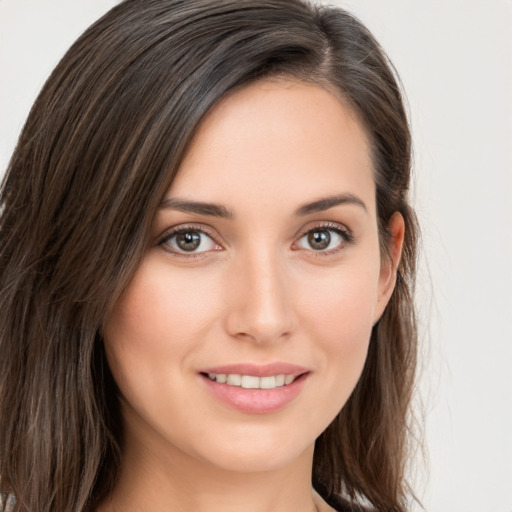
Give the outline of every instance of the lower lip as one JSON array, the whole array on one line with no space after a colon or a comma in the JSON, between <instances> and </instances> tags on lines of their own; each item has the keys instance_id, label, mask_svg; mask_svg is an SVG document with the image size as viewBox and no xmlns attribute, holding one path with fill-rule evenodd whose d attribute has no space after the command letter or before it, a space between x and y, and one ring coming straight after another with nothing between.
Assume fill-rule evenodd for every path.
<instances>
[{"instance_id":1,"label":"lower lip","mask_svg":"<svg viewBox=\"0 0 512 512\"><path fill-rule=\"evenodd\" d=\"M203 375L201 377L210 391L222 402L227 405L244 413L259 414L271 413L279 410L295 399L302 389L309 374L303 374L290 384L272 389L248 389L214 381Z\"/></svg>"}]
</instances>

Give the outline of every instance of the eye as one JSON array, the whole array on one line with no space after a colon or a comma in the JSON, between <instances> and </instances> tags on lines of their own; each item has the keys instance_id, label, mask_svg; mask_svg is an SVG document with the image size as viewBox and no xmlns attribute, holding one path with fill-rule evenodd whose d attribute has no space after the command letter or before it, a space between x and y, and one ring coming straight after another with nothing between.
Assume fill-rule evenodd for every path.
<instances>
[{"instance_id":1,"label":"eye","mask_svg":"<svg viewBox=\"0 0 512 512\"><path fill-rule=\"evenodd\" d=\"M165 249L175 253L186 254L195 254L221 249L218 245L207 233L202 230L195 228L180 228L168 234L159 242Z\"/></svg>"},{"instance_id":2,"label":"eye","mask_svg":"<svg viewBox=\"0 0 512 512\"><path fill-rule=\"evenodd\" d=\"M299 248L311 250L319 252L321 251L325 252L334 251L337 249L341 249L343 245L351 242L351 235L339 227L321 226L308 231L298 240L297 244Z\"/></svg>"}]
</instances>

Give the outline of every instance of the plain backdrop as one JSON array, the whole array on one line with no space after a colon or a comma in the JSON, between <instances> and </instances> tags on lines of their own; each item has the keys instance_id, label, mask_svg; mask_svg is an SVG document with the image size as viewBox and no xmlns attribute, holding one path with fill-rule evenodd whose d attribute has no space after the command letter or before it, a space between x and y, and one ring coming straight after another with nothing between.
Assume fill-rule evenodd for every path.
<instances>
[{"instance_id":1,"label":"plain backdrop","mask_svg":"<svg viewBox=\"0 0 512 512\"><path fill-rule=\"evenodd\" d=\"M422 470L422 458L418 456L417 490L428 512L512 512L512 12L511 0L349 0L329 2L346 8L359 17L377 37L399 70L408 98L415 144L416 185L413 193L423 232L423 254L418 287L422 349L421 395L425 413L425 441L429 455L429 476ZM89 24L115 4L116 0L0 0L0 176L6 167L18 135L30 107L44 81L68 47Z\"/></svg>"}]
</instances>

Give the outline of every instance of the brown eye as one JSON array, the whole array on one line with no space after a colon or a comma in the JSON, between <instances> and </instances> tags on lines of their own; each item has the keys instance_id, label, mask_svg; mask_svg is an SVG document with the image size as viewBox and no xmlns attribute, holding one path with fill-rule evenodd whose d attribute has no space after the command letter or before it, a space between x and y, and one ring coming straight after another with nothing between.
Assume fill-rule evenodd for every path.
<instances>
[{"instance_id":1,"label":"brown eye","mask_svg":"<svg viewBox=\"0 0 512 512\"><path fill-rule=\"evenodd\" d=\"M297 245L302 249L312 250L317 252L324 251L335 251L336 249L340 249L347 243L351 243L351 235L350 235L342 229L337 227L319 227L310 230L303 235L299 240Z\"/></svg>"},{"instance_id":2,"label":"brown eye","mask_svg":"<svg viewBox=\"0 0 512 512\"><path fill-rule=\"evenodd\" d=\"M184 232L176 235L176 244L181 250L189 252L194 251L200 246L201 240L201 235L197 232Z\"/></svg>"},{"instance_id":3,"label":"brown eye","mask_svg":"<svg viewBox=\"0 0 512 512\"><path fill-rule=\"evenodd\" d=\"M308 243L312 249L317 250L322 250L327 249L331 241L331 236L328 230L315 230L309 232L307 236Z\"/></svg>"},{"instance_id":4,"label":"brown eye","mask_svg":"<svg viewBox=\"0 0 512 512\"><path fill-rule=\"evenodd\" d=\"M172 233L163 240L160 244L165 247L166 246L170 252L181 253L195 253L195 254L217 249L218 247L212 238L206 233L198 229L181 229Z\"/></svg>"}]
</instances>

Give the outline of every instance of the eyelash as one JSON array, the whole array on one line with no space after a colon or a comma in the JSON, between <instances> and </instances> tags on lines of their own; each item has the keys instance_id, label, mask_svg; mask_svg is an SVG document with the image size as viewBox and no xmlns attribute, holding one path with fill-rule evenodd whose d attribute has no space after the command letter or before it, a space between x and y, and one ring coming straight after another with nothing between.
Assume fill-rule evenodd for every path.
<instances>
[{"instance_id":1,"label":"eyelash","mask_svg":"<svg viewBox=\"0 0 512 512\"><path fill-rule=\"evenodd\" d=\"M180 234L183 234L189 232L196 232L205 235L211 239L215 246L220 248L220 244L216 242L214 234L203 226L185 225L172 229L163 235L158 242L158 245L162 247L166 252L170 253L174 256L188 258L194 258L203 257L209 251L193 252L188 252L176 250L170 247L167 243L173 238ZM216 248L215 250L220 250Z\"/></svg>"},{"instance_id":2,"label":"eyelash","mask_svg":"<svg viewBox=\"0 0 512 512\"><path fill-rule=\"evenodd\" d=\"M214 251L221 249L221 245L216 242L215 235L203 226L185 225L173 229L165 234L158 240L157 245L161 246L165 251L179 257L190 258L195 258L202 257L212 250L207 250L199 252L186 252L173 249L167 244L170 240L180 234L190 232L196 232L205 235L210 238L216 247ZM335 254L342 250L348 245L352 245L355 241L354 235L346 228L338 224L330 223L322 223L301 232L294 245L304 238L307 234L317 231L328 231L336 233L342 240L338 247L328 250L320 250L308 249L316 257L323 257ZM299 248L294 250L301 250Z\"/></svg>"},{"instance_id":3,"label":"eyelash","mask_svg":"<svg viewBox=\"0 0 512 512\"><path fill-rule=\"evenodd\" d=\"M333 255L341 251L347 247L355 243L355 237L347 228L335 223L328 222L326 223L321 223L306 230L301 233L297 240L299 241L307 235L316 231L327 231L336 233L342 240L338 246L329 250L320 250L308 249L314 257L325 257Z\"/></svg>"}]
</instances>

